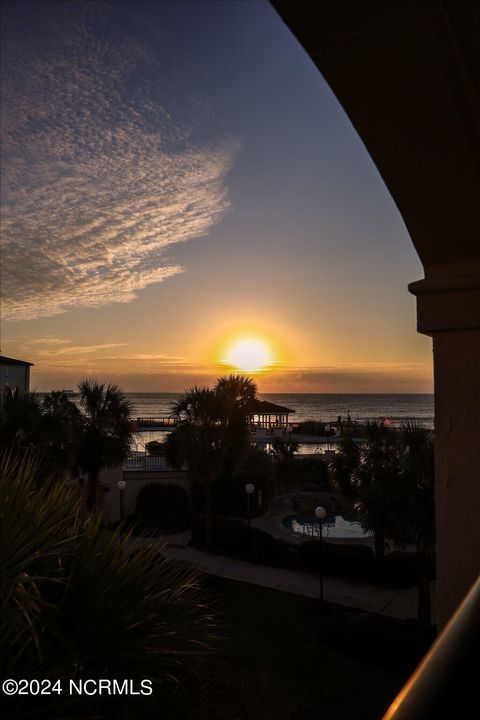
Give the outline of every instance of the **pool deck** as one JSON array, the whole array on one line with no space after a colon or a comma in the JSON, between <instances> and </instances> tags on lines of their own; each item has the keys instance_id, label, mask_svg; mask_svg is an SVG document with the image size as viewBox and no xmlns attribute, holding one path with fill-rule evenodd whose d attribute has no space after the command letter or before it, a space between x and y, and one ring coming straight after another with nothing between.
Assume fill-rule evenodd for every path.
<instances>
[{"instance_id":1,"label":"pool deck","mask_svg":"<svg viewBox=\"0 0 480 720\"><path fill-rule=\"evenodd\" d=\"M252 526L261 529L275 537L297 545L311 538L309 534L298 534L294 533L282 523L286 517L296 514L292 507L291 500L287 495L272 505L269 511L261 517L252 519ZM374 535L334 537L325 534L323 538L325 542L337 544L358 544L365 545L374 549ZM400 546L389 540L387 551L400 550L405 550L409 552L415 552L415 546L408 544ZM319 539L317 534L314 539Z\"/></svg>"}]
</instances>

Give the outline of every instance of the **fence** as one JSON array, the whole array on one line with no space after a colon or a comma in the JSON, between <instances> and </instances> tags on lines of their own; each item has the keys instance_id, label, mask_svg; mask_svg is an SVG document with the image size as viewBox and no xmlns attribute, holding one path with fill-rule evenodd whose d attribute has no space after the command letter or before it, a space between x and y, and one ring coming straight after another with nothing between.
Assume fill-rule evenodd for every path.
<instances>
[{"instance_id":1,"label":"fence","mask_svg":"<svg viewBox=\"0 0 480 720\"><path fill-rule=\"evenodd\" d=\"M176 469L167 463L165 456L161 455L151 455L146 452L136 451L128 456L124 463L123 467L124 471L173 471Z\"/></svg>"}]
</instances>

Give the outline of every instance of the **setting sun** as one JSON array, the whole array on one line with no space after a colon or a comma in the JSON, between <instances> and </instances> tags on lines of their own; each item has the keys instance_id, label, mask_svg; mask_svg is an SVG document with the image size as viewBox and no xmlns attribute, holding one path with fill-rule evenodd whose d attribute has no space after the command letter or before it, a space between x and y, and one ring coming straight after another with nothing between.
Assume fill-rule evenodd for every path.
<instances>
[{"instance_id":1,"label":"setting sun","mask_svg":"<svg viewBox=\"0 0 480 720\"><path fill-rule=\"evenodd\" d=\"M272 355L270 350L266 343L255 338L241 338L233 343L230 347L223 361L233 366L239 370L250 372L255 372L263 370L272 363Z\"/></svg>"}]
</instances>

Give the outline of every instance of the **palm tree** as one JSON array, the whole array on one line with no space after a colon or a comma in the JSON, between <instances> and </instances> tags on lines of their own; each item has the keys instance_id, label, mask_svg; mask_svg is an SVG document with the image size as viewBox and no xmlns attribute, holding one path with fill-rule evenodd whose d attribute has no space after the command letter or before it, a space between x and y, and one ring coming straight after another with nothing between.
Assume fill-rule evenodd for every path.
<instances>
[{"instance_id":1,"label":"palm tree","mask_svg":"<svg viewBox=\"0 0 480 720\"><path fill-rule=\"evenodd\" d=\"M250 449L249 438L248 418L257 395L257 386L253 379L246 376L232 374L227 377L219 378L214 389L217 395L219 409L222 414L222 421L225 431L226 451L224 461L224 469L227 476L231 475L240 461Z\"/></svg>"},{"instance_id":2,"label":"palm tree","mask_svg":"<svg viewBox=\"0 0 480 720\"><path fill-rule=\"evenodd\" d=\"M41 398L35 393L24 393L17 390L7 389L0 411L0 449L14 449L16 453L27 451L36 455L39 460L39 478L54 473L56 477L63 477L67 470L71 468L74 457L74 446L75 430L78 425L79 411L63 392L53 392Z\"/></svg>"},{"instance_id":3,"label":"palm tree","mask_svg":"<svg viewBox=\"0 0 480 720\"><path fill-rule=\"evenodd\" d=\"M350 474L351 494L356 501L355 507L359 511L363 524L374 534L375 554L380 561L384 559L385 553L385 544L389 522L389 516L394 499L394 491L399 481L400 470L398 452L398 435L394 429L377 421L370 421L365 424L365 438L360 447L358 464ZM353 450L350 459L354 459Z\"/></svg>"},{"instance_id":4,"label":"palm tree","mask_svg":"<svg viewBox=\"0 0 480 720\"><path fill-rule=\"evenodd\" d=\"M228 478L249 449L247 419L251 405L256 396L257 389L254 381L247 377L239 375L232 375L219 379L213 389L193 387L184 393L180 399L173 405L171 414L178 422L177 428L167 437L166 446L167 459L176 468L187 467L191 475L193 483L202 487L205 506L207 547L212 545L212 509L213 505L212 492L213 484L223 470Z\"/></svg>"},{"instance_id":5,"label":"palm tree","mask_svg":"<svg viewBox=\"0 0 480 720\"><path fill-rule=\"evenodd\" d=\"M205 505L207 546L211 546L212 540L212 484L222 469L227 449L225 425L223 421L225 417L224 401L215 389L192 387L172 406L171 416L177 420L177 428L166 437L166 460L175 468L187 467L194 485L199 484L203 491Z\"/></svg>"},{"instance_id":6,"label":"palm tree","mask_svg":"<svg viewBox=\"0 0 480 720\"><path fill-rule=\"evenodd\" d=\"M231 410L238 411L248 412L257 395L257 386L254 380L246 376L232 374L227 377L224 376L218 379L214 389L223 394L227 400Z\"/></svg>"},{"instance_id":7,"label":"palm tree","mask_svg":"<svg viewBox=\"0 0 480 720\"><path fill-rule=\"evenodd\" d=\"M76 404L70 400L65 392L59 391L54 391L44 396L42 404L42 452L45 458L45 469L47 475L54 471L58 477L64 477L66 473L72 469L75 463L76 453L77 432L81 419L81 413Z\"/></svg>"},{"instance_id":8,"label":"palm tree","mask_svg":"<svg viewBox=\"0 0 480 720\"><path fill-rule=\"evenodd\" d=\"M334 474L334 481L338 489L347 499L354 500L353 491L352 477L357 470L360 462L360 449L358 444L348 434L341 438L337 451L332 457L329 464Z\"/></svg>"},{"instance_id":9,"label":"palm tree","mask_svg":"<svg viewBox=\"0 0 480 720\"><path fill-rule=\"evenodd\" d=\"M434 438L432 430L410 419L401 426L400 482L396 488L394 501L390 509L389 530L393 539L400 543L413 542L416 546L418 582L418 619L421 626L427 627L431 621L430 584L435 546L434 484L435 478L434 455Z\"/></svg>"},{"instance_id":10,"label":"palm tree","mask_svg":"<svg viewBox=\"0 0 480 720\"><path fill-rule=\"evenodd\" d=\"M87 508L92 511L95 503L99 474L102 468L116 465L122 462L130 450L134 435L131 413L132 405L117 385L99 383L88 379L79 383L80 405L81 415L79 419L77 450L77 465L80 470L87 473L88 488L87 493Z\"/></svg>"},{"instance_id":11,"label":"palm tree","mask_svg":"<svg viewBox=\"0 0 480 720\"><path fill-rule=\"evenodd\" d=\"M38 448L42 435L42 409L39 397L34 392L21 392L18 388L12 389L7 387L0 409L0 448L5 449L14 447L25 451Z\"/></svg>"}]
</instances>

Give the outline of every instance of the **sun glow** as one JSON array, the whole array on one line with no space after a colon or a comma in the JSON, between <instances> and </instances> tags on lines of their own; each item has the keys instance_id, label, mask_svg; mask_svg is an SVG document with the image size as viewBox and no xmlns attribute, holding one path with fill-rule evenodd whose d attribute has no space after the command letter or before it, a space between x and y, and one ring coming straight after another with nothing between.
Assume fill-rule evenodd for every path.
<instances>
[{"instance_id":1,"label":"sun glow","mask_svg":"<svg viewBox=\"0 0 480 720\"><path fill-rule=\"evenodd\" d=\"M266 343L258 339L250 337L245 337L237 340L231 345L223 362L232 366L239 370L249 372L260 372L267 369L273 362L272 354L270 349Z\"/></svg>"}]
</instances>

